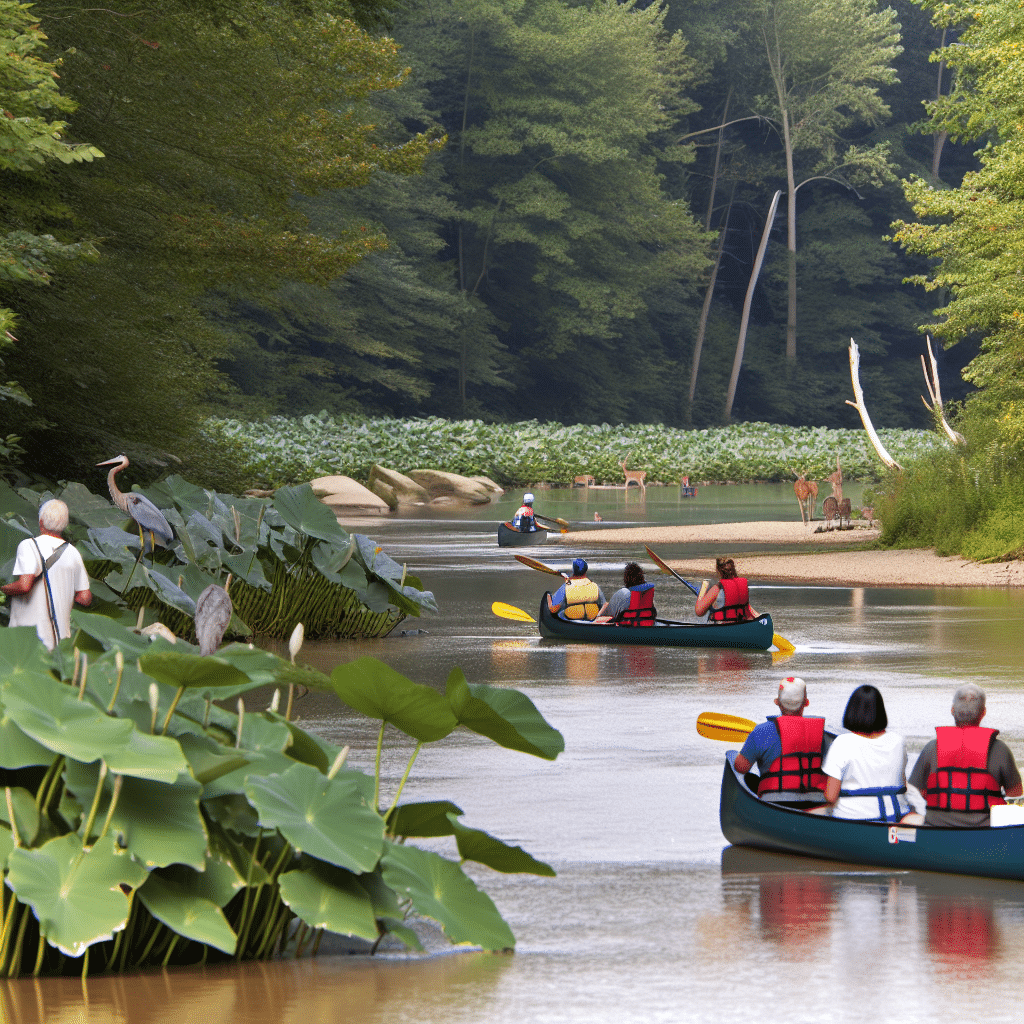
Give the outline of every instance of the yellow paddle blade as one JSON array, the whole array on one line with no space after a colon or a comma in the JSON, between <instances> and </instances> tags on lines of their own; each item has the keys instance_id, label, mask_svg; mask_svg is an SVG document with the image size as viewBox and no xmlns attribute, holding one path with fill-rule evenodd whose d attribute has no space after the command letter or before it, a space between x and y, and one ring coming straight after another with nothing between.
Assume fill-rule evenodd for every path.
<instances>
[{"instance_id":1,"label":"yellow paddle blade","mask_svg":"<svg viewBox=\"0 0 1024 1024\"><path fill-rule=\"evenodd\" d=\"M513 556L516 560L530 568L553 575L562 576L562 572L537 560L525 555L517 554Z\"/></svg>"},{"instance_id":2,"label":"yellow paddle blade","mask_svg":"<svg viewBox=\"0 0 1024 1024\"><path fill-rule=\"evenodd\" d=\"M699 715L696 723L697 731L701 736L711 739L742 743L746 737L755 727L756 723L748 719L718 712L706 712Z\"/></svg>"},{"instance_id":3,"label":"yellow paddle blade","mask_svg":"<svg viewBox=\"0 0 1024 1024\"><path fill-rule=\"evenodd\" d=\"M773 643L781 654L789 655L795 652L796 648L790 641L776 633L773 636Z\"/></svg>"},{"instance_id":4,"label":"yellow paddle blade","mask_svg":"<svg viewBox=\"0 0 1024 1024\"><path fill-rule=\"evenodd\" d=\"M523 610L511 605L501 602L495 601L491 607L492 613L500 617L517 621L528 622L532 623L536 621L533 617Z\"/></svg>"}]
</instances>

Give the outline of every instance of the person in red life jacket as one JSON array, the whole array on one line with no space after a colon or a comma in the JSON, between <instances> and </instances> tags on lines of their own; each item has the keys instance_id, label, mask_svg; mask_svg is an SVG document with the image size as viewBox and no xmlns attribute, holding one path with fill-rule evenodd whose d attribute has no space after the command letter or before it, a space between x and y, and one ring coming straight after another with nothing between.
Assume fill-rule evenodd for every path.
<instances>
[{"instance_id":1,"label":"person in red life jacket","mask_svg":"<svg viewBox=\"0 0 1024 1024\"><path fill-rule=\"evenodd\" d=\"M804 715L804 710L809 704L804 680L796 677L786 677L779 685L778 695L773 702L781 709L779 716L771 716L752 730L734 762L737 771L744 775L756 764L761 775L757 790L762 799L774 800L791 799L802 794L810 801L824 801L825 778L821 770L823 748L826 744L823 718Z\"/></svg>"},{"instance_id":2,"label":"person in red life jacket","mask_svg":"<svg viewBox=\"0 0 1024 1024\"><path fill-rule=\"evenodd\" d=\"M643 570L637 562L626 562L623 573L623 587L615 592L610 600L603 605L594 621L599 624L611 622L633 626L649 626L654 625L657 614L654 604L654 584L646 582Z\"/></svg>"},{"instance_id":3,"label":"person in red life jacket","mask_svg":"<svg viewBox=\"0 0 1024 1024\"><path fill-rule=\"evenodd\" d=\"M825 789L826 807L814 809L813 813L828 813L837 818L899 822L911 809L905 796L907 785L905 771L907 760L906 744L902 736L888 729L888 721L882 695L873 685L858 686L851 695L844 712L843 727L849 731L835 737L821 767L827 777Z\"/></svg>"},{"instance_id":4,"label":"person in red life jacket","mask_svg":"<svg viewBox=\"0 0 1024 1024\"><path fill-rule=\"evenodd\" d=\"M538 528L533 508L534 496L531 492L526 492L523 497L523 503L514 515L511 521L513 528L521 532L535 532Z\"/></svg>"},{"instance_id":5,"label":"person in red life jacket","mask_svg":"<svg viewBox=\"0 0 1024 1024\"><path fill-rule=\"evenodd\" d=\"M547 597L549 610L563 619L571 621L593 621L597 616L600 609L605 603L605 598L600 588L587 577L588 563L582 558L575 558L572 567L572 574L554 594Z\"/></svg>"},{"instance_id":6,"label":"person in red life jacket","mask_svg":"<svg viewBox=\"0 0 1024 1024\"><path fill-rule=\"evenodd\" d=\"M984 690L969 682L955 690L951 711L955 725L936 727L936 737L924 747L910 775L909 783L923 794L926 806L924 821L928 825L962 827L984 827L990 824L990 806L1005 803L1005 798L1024 795L1021 776L1009 748L996 737L998 730L982 727L980 723L986 714ZM911 818L907 823L920 823Z\"/></svg>"},{"instance_id":7,"label":"person in red life jacket","mask_svg":"<svg viewBox=\"0 0 1024 1024\"><path fill-rule=\"evenodd\" d=\"M719 583L711 585L696 601L695 612L699 617L708 614L708 622L731 622L753 620L756 616L749 603L748 582L745 578L737 576L734 560L730 558L716 558L716 569L720 578Z\"/></svg>"}]
</instances>

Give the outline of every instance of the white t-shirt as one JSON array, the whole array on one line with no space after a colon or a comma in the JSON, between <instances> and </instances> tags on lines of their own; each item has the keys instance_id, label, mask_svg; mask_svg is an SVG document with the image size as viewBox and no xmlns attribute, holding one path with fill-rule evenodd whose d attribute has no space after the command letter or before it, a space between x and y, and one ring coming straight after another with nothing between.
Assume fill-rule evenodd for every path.
<instances>
[{"instance_id":1,"label":"white t-shirt","mask_svg":"<svg viewBox=\"0 0 1024 1024\"><path fill-rule=\"evenodd\" d=\"M907 755L904 739L898 733L887 731L880 736L870 739L854 733L838 734L827 753L823 765L824 774L839 780L844 790L893 786L904 787ZM833 810L834 817L861 819L879 818L879 804L877 796L850 797L840 796ZM901 811L906 814L910 809L904 794L897 797ZM886 810L891 809L892 800L888 796L884 800Z\"/></svg>"},{"instance_id":2,"label":"white t-shirt","mask_svg":"<svg viewBox=\"0 0 1024 1024\"><path fill-rule=\"evenodd\" d=\"M76 592L89 589L89 578L80 554L70 543L60 557L47 571L52 592L61 638L70 637L70 613ZM39 577L34 583L31 591L26 595L14 596L11 600L10 626L34 626L41 641L51 650L55 645L48 604L48 598L45 580ZM46 559L64 542L60 539L43 534L33 540L27 539L19 544L13 573L15 578L28 574L39 575L43 571L39 553Z\"/></svg>"}]
</instances>

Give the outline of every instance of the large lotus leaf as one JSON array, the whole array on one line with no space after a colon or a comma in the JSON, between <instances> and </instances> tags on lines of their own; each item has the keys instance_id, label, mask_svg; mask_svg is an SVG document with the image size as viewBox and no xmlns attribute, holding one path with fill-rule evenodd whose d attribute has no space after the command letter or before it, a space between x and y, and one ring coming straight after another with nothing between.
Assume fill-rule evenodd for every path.
<instances>
[{"instance_id":1,"label":"large lotus leaf","mask_svg":"<svg viewBox=\"0 0 1024 1024\"><path fill-rule=\"evenodd\" d=\"M315 735L307 732L293 722L286 721L283 717L273 712L268 711L262 713L266 720L283 723L291 734L292 741L288 748L288 755L297 761L313 766L325 775L339 752L339 748Z\"/></svg>"},{"instance_id":2,"label":"large lotus leaf","mask_svg":"<svg viewBox=\"0 0 1024 1024\"><path fill-rule=\"evenodd\" d=\"M468 685L461 670L455 667L447 679L446 692L451 707L460 724L508 749L523 751L553 761L564 749L564 740L561 733L551 727L526 695L515 689L500 689L482 684Z\"/></svg>"},{"instance_id":3,"label":"large lotus leaf","mask_svg":"<svg viewBox=\"0 0 1024 1024\"><path fill-rule=\"evenodd\" d=\"M137 896L151 914L178 934L188 939L219 949L228 954L234 953L238 939L217 904L199 896L173 881L152 874L138 891Z\"/></svg>"},{"instance_id":4,"label":"large lotus leaf","mask_svg":"<svg viewBox=\"0 0 1024 1024\"><path fill-rule=\"evenodd\" d=\"M90 529L86 539L79 543L80 550L85 561L112 561L126 569L135 563L136 555L128 549L138 549L139 545L138 531L128 532L115 525ZM125 522L123 514L118 512L118 522Z\"/></svg>"},{"instance_id":5,"label":"large lotus leaf","mask_svg":"<svg viewBox=\"0 0 1024 1024\"><path fill-rule=\"evenodd\" d=\"M371 901L366 891L360 884L357 876L345 870L305 856L302 869L283 873L279 879L281 899L299 918L312 928L323 928L339 934L361 937L369 941L377 940L379 934Z\"/></svg>"},{"instance_id":6,"label":"large lotus leaf","mask_svg":"<svg viewBox=\"0 0 1024 1024\"><path fill-rule=\"evenodd\" d=\"M387 554L380 545L370 538L361 534L355 534L358 555L367 569L381 578L396 582L401 581L404 573L403 567Z\"/></svg>"},{"instance_id":7,"label":"large lotus leaf","mask_svg":"<svg viewBox=\"0 0 1024 1024\"><path fill-rule=\"evenodd\" d=\"M188 761L193 777L202 784L210 783L230 772L246 766L250 759L243 751L225 747L210 737L192 732L185 731L175 737Z\"/></svg>"},{"instance_id":8,"label":"large lotus leaf","mask_svg":"<svg viewBox=\"0 0 1024 1024\"><path fill-rule=\"evenodd\" d=\"M235 868L229 856L222 849L211 849L202 872L177 863L159 871L161 877L177 884L187 892L209 901L222 908L245 886L246 881Z\"/></svg>"},{"instance_id":9,"label":"large lotus leaf","mask_svg":"<svg viewBox=\"0 0 1024 1024\"><path fill-rule=\"evenodd\" d=\"M201 870L206 860L207 836L199 805L202 786L187 775L181 775L170 785L129 777L123 779L121 793L111 818L111 828L124 837L124 844L135 859L149 868L181 863ZM65 774L67 787L83 807L91 806L99 779L98 766L68 761ZM97 833L106 818L114 781L109 773L105 779L96 820Z\"/></svg>"},{"instance_id":10,"label":"large lotus leaf","mask_svg":"<svg viewBox=\"0 0 1024 1024\"><path fill-rule=\"evenodd\" d=\"M220 528L215 525L208 518L198 511L193 511L187 521L186 528L197 552L201 552L209 545L219 549L223 548L225 543L225 537Z\"/></svg>"},{"instance_id":11,"label":"large lotus leaf","mask_svg":"<svg viewBox=\"0 0 1024 1024\"><path fill-rule=\"evenodd\" d=\"M450 801L442 800L399 805L387 818L387 830L391 835L417 838L448 836L455 833L448 815L461 815L465 812Z\"/></svg>"},{"instance_id":12,"label":"large lotus leaf","mask_svg":"<svg viewBox=\"0 0 1024 1024\"><path fill-rule=\"evenodd\" d=\"M30 680L40 677L51 679L50 670L50 655L40 643L34 627L24 626L0 630L0 681L9 677L27 676Z\"/></svg>"},{"instance_id":13,"label":"large lotus leaf","mask_svg":"<svg viewBox=\"0 0 1024 1024\"><path fill-rule=\"evenodd\" d=\"M369 610L378 614L386 612L390 606L391 586L374 578L367 584L365 594L361 599Z\"/></svg>"},{"instance_id":14,"label":"large lotus leaf","mask_svg":"<svg viewBox=\"0 0 1024 1024\"><path fill-rule=\"evenodd\" d=\"M314 545L310 552L311 561L320 574L332 583L339 584L343 581L335 567L344 556L344 552L339 550L336 544L321 541Z\"/></svg>"},{"instance_id":15,"label":"large lotus leaf","mask_svg":"<svg viewBox=\"0 0 1024 1024\"><path fill-rule=\"evenodd\" d=\"M489 897L478 889L457 864L428 851L387 842L382 859L382 876L386 884L396 891L409 897L417 912L438 922L453 943L478 945L487 950L502 950L514 947L515 937Z\"/></svg>"},{"instance_id":16,"label":"large lotus leaf","mask_svg":"<svg viewBox=\"0 0 1024 1024\"><path fill-rule=\"evenodd\" d=\"M48 941L69 957L77 958L92 944L112 938L113 934L125 926L130 903L120 886L136 889L148 878L145 869L133 860L128 851L119 848L114 837L109 834L90 850L84 850L79 835L70 833L48 842L38 849L15 848L10 854L7 884L22 902L31 906Z\"/></svg>"},{"instance_id":17,"label":"large lotus leaf","mask_svg":"<svg viewBox=\"0 0 1024 1024\"><path fill-rule=\"evenodd\" d=\"M458 822L454 814L448 814L448 818L457 841L459 853L463 859L477 862L503 873L527 873L544 876L554 877L557 873L548 865L535 859L520 847L511 847L485 832L467 827Z\"/></svg>"},{"instance_id":18,"label":"large lotus leaf","mask_svg":"<svg viewBox=\"0 0 1024 1024\"><path fill-rule=\"evenodd\" d=\"M337 666L331 674L331 685L335 693L344 703L372 719L383 719L419 741L430 742L441 739L453 731L458 723L447 700L428 686L413 682L375 658L365 657Z\"/></svg>"},{"instance_id":19,"label":"large lotus leaf","mask_svg":"<svg viewBox=\"0 0 1024 1024\"><path fill-rule=\"evenodd\" d=\"M72 610L71 619L72 625L97 641L104 650L120 649L127 659L133 659L150 650L152 642L148 637L140 635L130 628L108 616L84 611L76 608Z\"/></svg>"},{"instance_id":20,"label":"large lotus leaf","mask_svg":"<svg viewBox=\"0 0 1024 1024\"><path fill-rule=\"evenodd\" d=\"M432 592L419 589L413 585L406 584L399 589L395 586L389 586L389 601L402 611L413 615L418 616L424 611L438 612L438 608L435 597Z\"/></svg>"},{"instance_id":21,"label":"large lotus leaf","mask_svg":"<svg viewBox=\"0 0 1024 1024\"><path fill-rule=\"evenodd\" d=\"M206 508L208 496L205 490L176 474L173 474L160 481L147 487L144 493L161 508L173 506L190 511L197 508Z\"/></svg>"},{"instance_id":22,"label":"large lotus leaf","mask_svg":"<svg viewBox=\"0 0 1024 1024\"><path fill-rule=\"evenodd\" d=\"M251 775L263 776L282 773L297 763L284 754L271 751L253 751L248 754L249 764L220 776L204 785L203 796L204 802L209 799L246 793L245 787Z\"/></svg>"},{"instance_id":23,"label":"large lotus leaf","mask_svg":"<svg viewBox=\"0 0 1024 1024\"><path fill-rule=\"evenodd\" d=\"M37 517L39 505L38 501L39 495L34 494L29 498L15 490L5 480L0 482L0 516L16 515L31 521Z\"/></svg>"},{"instance_id":24,"label":"large lotus leaf","mask_svg":"<svg viewBox=\"0 0 1024 1024\"><path fill-rule=\"evenodd\" d=\"M219 828L228 830L237 835L254 838L261 834L258 814L242 794L233 794L214 798L204 798L202 804L203 809L209 821ZM217 829L211 829L212 836Z\"/></svg>"},{"instance_id":25,"label":"large lotus leaf","mask_svg":"<svg viewBox=\"0 0 1024 1024\"><path fill-rule=\"evenodd\" d=\"M33 794L23 787L12 787L10 791L15 821L17 827L21 845L31 846L34 842L39 831L40 818ZM10 818L5 793L0 789L0 821L10 825Z\"/></svg>"},{"instance_id":26,"label":"large lotus leaf","mask_svg":"<svg viewBox=\"0 0 1024 1024\"><path fill-rule=\"evenodd\" d=\"M68 506L71 516L85 523L90 527L100 528L112 525L123 520L123 513L106 497L93 494L82 483L72 482L65 487L58 497Z\"/></svg>"},{"instance_id":27,"label":"large lotus leaf","mask_svg":"<svg viewBox=\"0 0 1024 1024\"><path fill-rule=\"evenodd\" d=\"M356 872L371 871L378 862L383 842L384 822L375 809L370 807L354 780L342 775L329 779L310 766L297 763L281 774L267 777L251 775L245 787L246 796L259 812L261 826L278 829L295 848L327 862Z\"/></svg>"},{"instance_id":28,"label":"large lotus leaf","mask_svg":"<svg viewBox=\"0 0 1024 1024\"><path fill-rule=\"evenodd\" d=\"M311 487L307 484L280 488L274 493L273 504L286 523L298 532L307 536L348 545L349 536L340 526L333 512L315 496Z\"/></svg>"},{"instance_id":29,"label":"large lotus leaf","mask_svg":"<svg viewBox=\"0 0 1024 1024\"><path fill-rule=\"evenodd\" d=\"M195 616L195 600L179 587L176 581L179 574L176 567L164 567L158 564L149 568L140 565L149 586L162 602L190 616Z\"/></svg>"},{"instance_id":30,"label":"large lotus leaf","mask_svg":"<svg viewBox=\"0 0 1024 1024\"><path fill-rule=\"evenodd\" d=\"M174 783L178 776L188 771L188 763L177 741L169 736L152 735L137 728L131 732L122 746L114 747L107 751L105 758L111 773L135 777L169 785Z\"/></svg>"},{"instance_id":31,"label":"large lotus leaf","mask_svg":"<svg viewBox=\"0 0 1024 1024\"><path fill-rule=\"evenodd\" d=\"M365 598L368 582L365 570L361 564L354 560L350 560L343 568L340 573L341 584L356 593L361 601Z\"/></svg>"},{"instance_id":32,"label":"large lotus leaf","mask_svg":"<svg viewBox=\"0 0 1024 1024\"><path fill-rule=\"evenodd\" d=\"M215 690L225 687L243 688L248 689L257 686L248 676L233 664L217 655L202 657L193 652L182 652L163 650L142 655L138 660L143 673L169 686ZM244 692L236 688L235 692Z\"/></svg>"},{"instance_id":33,"label":"large lotus leaf","mask_svg":"<svg viewBox=\"0 0 1024 1024\"><path fill-rule=\"evenodd\" d=\"M0 702L0 768L15 769L24 767L51 764L55 756L53 752L25 734L10 718L4 705Z\"/></svg>"},{"instance_id":34,"label":"large lotus leaf","mask_svg":"<svg viewBox=\"0 0 1024 1024\"><path fill-rule=\"evenodd\" d=\"M269 592L272 590L272 584L266 577L262 564L258 558L254 558L251 551L245 551L241 553L230 553L224 552L221 557L224 566L229 569L236 578L242 580L250 586Z\"/></svg>"}]
</instances>

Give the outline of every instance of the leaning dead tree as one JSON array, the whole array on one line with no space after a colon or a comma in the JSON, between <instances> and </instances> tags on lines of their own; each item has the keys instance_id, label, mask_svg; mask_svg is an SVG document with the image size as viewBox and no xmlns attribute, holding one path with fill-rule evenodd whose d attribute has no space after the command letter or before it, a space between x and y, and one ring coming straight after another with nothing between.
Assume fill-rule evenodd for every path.
<instances>
[{"instance_id":1,"label":"leaning dead tree","mask_svg":"<svg viewBox=\"0 0 1024 1024\"><path fill-rule=\"evenodd\" d=\"M921 361L926 383L932 403L931 405L921 396L923 404L938 420L944 432L953 443L961 445L966 444L966 440L963 435L953 429L945 419L936 359L933 352L930 336L926 336L927 348L929 360L927 364L922 354Z\"/></svg>"},{"instance_id":2,"label":"leaning dead tree","mask_svg":"<svg viewBox=\"0 0 1024 1024\"><path fill-rule=\"evenodd\" d=\"M856 408L860 415L865 430L876 452L883 463L889 468L902 471L902 467L892 458L882 443L876 432L864 402L863 393L859 379L859 351L855 342L851 337L849 352L852 384L856 402L846 400L846 404Z\"/></svg>"}]
</instances>

